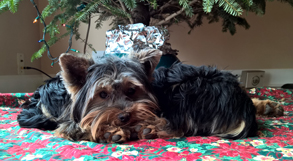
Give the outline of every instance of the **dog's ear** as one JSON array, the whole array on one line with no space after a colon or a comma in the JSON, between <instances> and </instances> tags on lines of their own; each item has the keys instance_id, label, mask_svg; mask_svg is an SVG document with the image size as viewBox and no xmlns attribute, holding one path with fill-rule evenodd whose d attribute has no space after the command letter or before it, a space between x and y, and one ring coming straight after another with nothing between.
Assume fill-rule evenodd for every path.
<instances>
[{"instance_id":1,"label":"dog's ear","mask_svg":"<svg viewBox=\"0 0 293 161\"><path fill-rule=\"evenodd\" d=\"M162 51L161 51L157 49L145 49L138 52L132 52L130 56L132 58L138 59L140 62L144 67L145 71L149 78L150 80L152 77L153 71L154 71L159 62L162 55Z\"/></svg>"},{"instance_id":2,"label":"dog's ear","mask_svg":"<svg viewBox=\"0 0 293 161\"><path fill-rule=\"evenodd\" d=\"M67 90L70 94L74 94L85 84L86 80L87 70L90 65L91 64L89 59L83 57L71 55L72 54L63 53L59 58L59 64L61 68L61 73L65 86Z\"/></svg>"}]
</instances>

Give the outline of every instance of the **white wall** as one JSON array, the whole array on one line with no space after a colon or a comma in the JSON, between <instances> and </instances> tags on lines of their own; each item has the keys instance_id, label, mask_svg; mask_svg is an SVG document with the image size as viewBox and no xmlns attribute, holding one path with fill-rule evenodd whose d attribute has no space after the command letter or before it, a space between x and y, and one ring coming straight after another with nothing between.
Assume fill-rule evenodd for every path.
<instances>
[{"instance_id":1,"label":"white wall","mask_svg":"<svg viewBox=\"0 0 293 161\"><path fill-rule=\"evenodd\" d=\"M233 36L228 33L223 33L221 30L221 23L207 24L206 20L203 25L197 28L188 35L186 34L189 30L186 24L175 25L170 28L171 32L171 42L174 48L179 50L179 59L189 64L198 65L215 65L222 69L234 70L245 69L280 69L293 68L293 8L287 4L278 2L267 2L266 14L263 16L257 16L250 13L247 15L244 13L243 17L247 19L251 27L247 30L241 27L237 26L237 33Z\"/></svg>"},{"instance_id":2,"label":"white wall","mask_svg":"<svg viewBox=\"0 0 293 161\"><path fill-rule=\"evenodd\" d=\"M0 63L0 75L17 75L17 64L16 57L17 53L23 53L25 57L24 61L25 66L30 66L38 68L42 67L41 66L41 60L34 61L32 64L30 59L34 52L38 51L39 47L38 41L40 36L39 31L38 24L34 24L32 23L36 16L36 12L33 7L30 1L21 1L19 7L20 5L18 12L14 14L7 12L0 14L0 56L1 54ZM31 70L27 70L29 71L25 71L26 75L40 74L38 72Z\"/></svg>"},{"instance_id":3,"label":"white wall","mask_svg":"<svg viewBox=\"0 0 293 161\"><path fill-rule=\"evenodd\" d=\"M170 42L174 48L179 50L179 58L186 63L196 65L216 65L221 69L230 70L235 73L241 73L241 70L252 69L258 69L265 70L267 79L265 85L275 85L279 86L286 82L293 83L293 44L293 9L288 4L277 2L267 2L266 16L257 16L250 13L242 15L248 20L251 27L248 31L237 26L237 32L233 37L228 33L221 33L221 23L208 24L205 22L202 26L197 28L190 35L186 34L189 30L185 24L175 25L170 28L171 34ZM59 66L50 67L51 62L46 55L32 63L30 62L30 58L33 53L38 50L41 44L37 42L42 36L42 24L33 24L32 22L37 15L35 10L29 1L22 1L18 12L14 15L8 12L4 13L0 15L0 52L1 56L0 63L0 92L20 91L32 91L43 82L44 76L33 70L27 70L25 75L31 75L32 77L17 75L16 60L16 53L25 53L25 65L35 67L41 69L47 73L54 75L60 70ZM96 50L105 50L105 32L110 28L106 22L101 30L96 30L93 22L90 31L89 42L94 46ZM68 46L68 37L63 39L58 43L51 47L51 52L54 56L58 56L66 50ZM74 40L72 48L83 51L83 44ZM85 39L87 25L83 24L80 26L81 37ZM46 6L46 1L38 1L40 9ZM87 53L92 51L88 48ZM93 18L92 22L96 21Z\"/></svg>"},{"instance_id":4,"label":"white wall","mask_svg":"<svg viewBox=\"0 0 293 161\"><path fill-rule=\"evenodd\" d=\"M38 86L42 84L43 79L41 74L37 71L33 70L25 70L25 75L18 75L17 62L16 57L17 53L24 53L24 65L41 69L41 61L37 60L31 63L31 57L34 52L38 51L39 47L38 41L40 37L39 32L39 28L38 24L34 24L32 23L36 16L36 12L32 5L30 1L21 1L20 3L18 12L14 14L7 12L0 14L0 79L0 93L11 92L33 92Z\"/></svg>"}]
</instances>

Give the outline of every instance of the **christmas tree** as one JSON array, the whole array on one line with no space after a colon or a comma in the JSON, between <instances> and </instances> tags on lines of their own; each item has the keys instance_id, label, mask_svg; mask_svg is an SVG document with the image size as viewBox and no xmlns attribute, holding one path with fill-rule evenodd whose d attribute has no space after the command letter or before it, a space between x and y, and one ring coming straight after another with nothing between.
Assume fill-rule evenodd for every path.
<instances>
[{"instance_id":1,"label":"christmas tree","mask_svg":"<svg viewBox=\"0 0 293 161\"><path fill-rule=\"evenodd\" d=\"M74 34L76 39L81 39L79 32L79 27L80 23L92 23L91 18L98 15L98 19L94 22L96 25L96 29L100 29L105 21L111 21L112 28L117 28L117 25L124 25L138 23L142 23L148 26L159 26L167 29L169 26L183 22L187 23L190 28L190 32L196 27L201 25L204 18L208 19L210 23L222 21L222 31L225 32L229 31L233 35L236 31L236 25L241 26L247 29L250 27L246 19L240 16L245 12L252 12L259 15L265 14L266 2L265 0L48 0L48 4L42 11L38 11L38 17L36 17L35 21L40 20L43 24L46 19L51 16L53 17L52 21L45 25L44 36L49 35L50 39L33 55L32 60L41 57L44 52L51 46L56 43L62 38L71 35L70 39ZM0 3L0 14L5 11L9 11L13 13L17 12L20 0L2 0ZM176 54L176 50L173 50L167 42L161 50L166 51L170 54ZM67 32L60 35L60 27L67 26ZM293 6L293 0L278 0L287 3ZM87 43L87 38L83 41L87 46L92 47L92 45ZM32 4L37 8L35 2L31 0ZM40 42L45 41L42 38Z\"/></svg>"}]
</instances>

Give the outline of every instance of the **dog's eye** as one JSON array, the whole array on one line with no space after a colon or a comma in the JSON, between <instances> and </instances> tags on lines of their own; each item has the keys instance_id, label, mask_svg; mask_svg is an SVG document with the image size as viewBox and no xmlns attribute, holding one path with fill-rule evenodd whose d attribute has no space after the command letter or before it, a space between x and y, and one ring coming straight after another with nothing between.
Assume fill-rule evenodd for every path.
<instances>
[{"instance_id":1,"label":"dog's eye","mask_svg":"<svg viewBox=\"0 0 293 161\"><path fill-rule=\"evenodd\" d=\"M108 94L104 91L103 91L99 93L99 96L103 99L107 98L108 96Z\"/></svg>"},{"instance_id":2,"label":"dog's eye","mask_svg":"<svg viewBox=\"0 0 293 161\"><path fill-rule=\"evenodd\" d=\"M136 91L134 88L129 88L127 91L127 95L134 95Z\"/></svg>"}]
</instances>

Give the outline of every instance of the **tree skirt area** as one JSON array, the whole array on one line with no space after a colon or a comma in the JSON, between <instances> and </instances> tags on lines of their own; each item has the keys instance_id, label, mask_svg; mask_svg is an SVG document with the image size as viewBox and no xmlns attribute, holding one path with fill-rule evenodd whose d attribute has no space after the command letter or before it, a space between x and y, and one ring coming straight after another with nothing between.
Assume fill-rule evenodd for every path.
<instances>
[{"instance_id":1,"label":"tree skirt area","mask_svg":"<svg viewBox=\"0 0 293 161\"><path fill-rule=\"evenodd\" d=\"M78 161L87 160L150 160L158 161L167 160L180 160L184 161L197 160L209 160L207 161L221 160L293 160L293 105L292 90L277 89L271 88L257 88L248 91L251 96L263 99L269 99L281 103L285 110L285 116L277 118L272 118L258 117L259 131L259 136L240 140L229 140L216 137L191 137L176 139L164 139L144 140L128 142L123 144L100 144L92 142L83 141L73 142L61 138L55 137L51 131L44 131L33 129L20 128L16 120L17 116L21 110L18 106L33 94L18 93L0 94L0 160L45 160L74 160Z\"/></svg>"}]
</instances>

